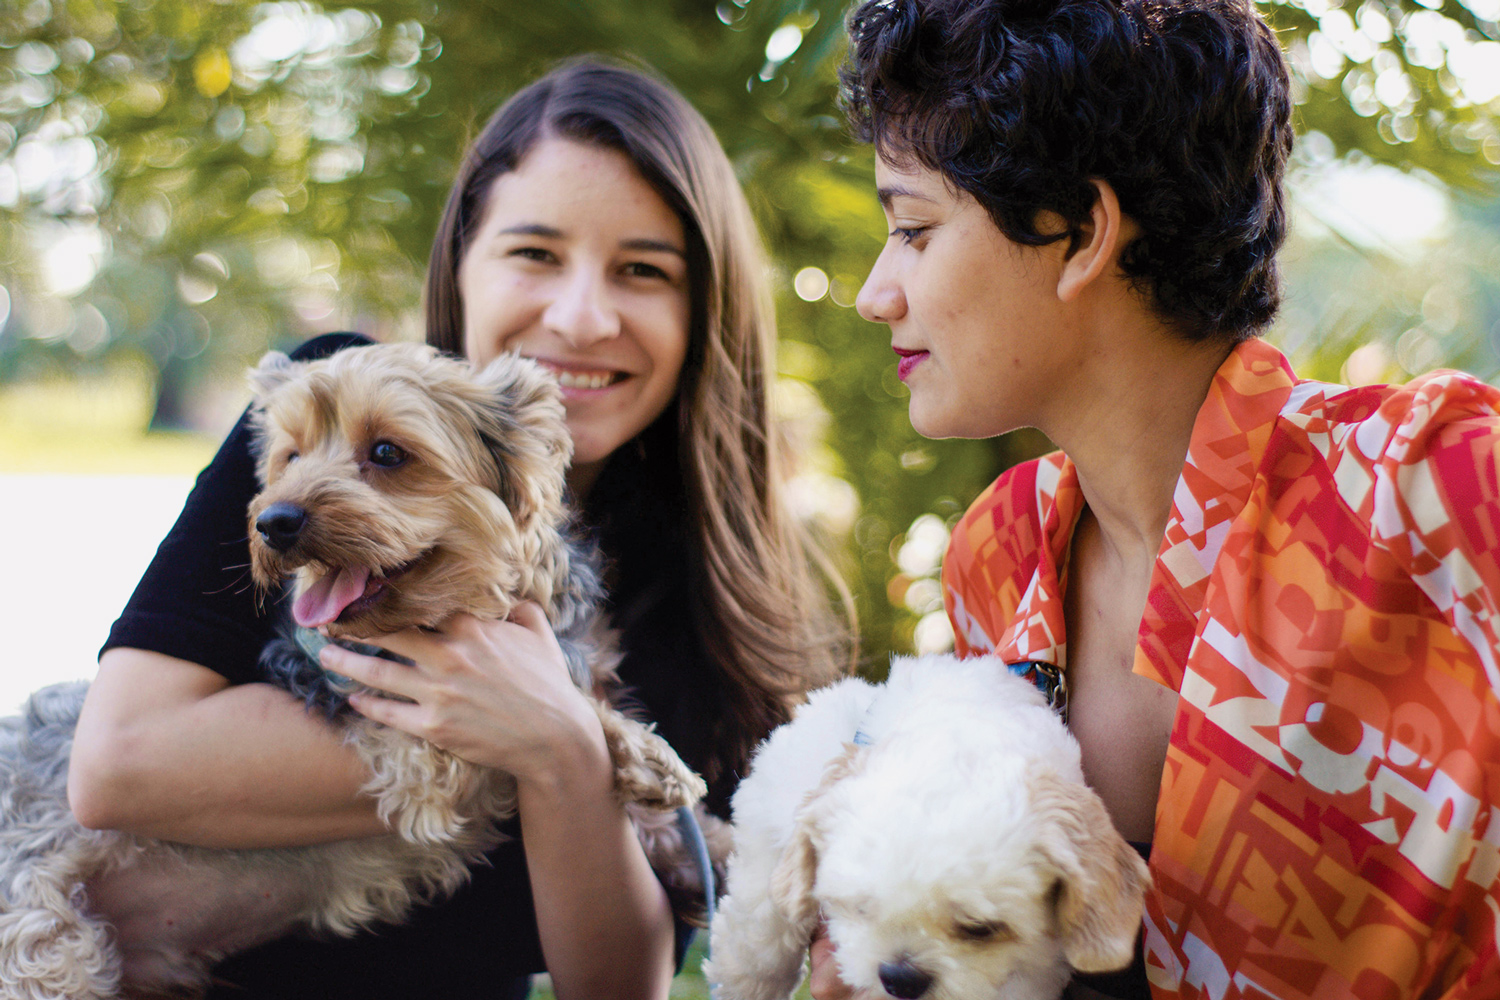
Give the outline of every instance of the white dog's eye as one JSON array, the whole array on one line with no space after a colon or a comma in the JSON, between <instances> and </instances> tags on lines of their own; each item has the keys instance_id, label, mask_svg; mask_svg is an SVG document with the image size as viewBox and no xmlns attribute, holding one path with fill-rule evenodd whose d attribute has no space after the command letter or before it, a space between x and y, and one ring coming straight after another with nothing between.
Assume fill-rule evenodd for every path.
<instances>
[{"instance_id":1,"label":"white dog's eye","mask_svg":"<svg viewBox=\"0 0 1500 1000\"><path fill-rule=\"evenodd\" d=\"M955 936L961 939L978 942L984 941L1015 940L1014 931L1004 921L977 921L959 920L954 924Z\"/></svg>"}]
</instances>

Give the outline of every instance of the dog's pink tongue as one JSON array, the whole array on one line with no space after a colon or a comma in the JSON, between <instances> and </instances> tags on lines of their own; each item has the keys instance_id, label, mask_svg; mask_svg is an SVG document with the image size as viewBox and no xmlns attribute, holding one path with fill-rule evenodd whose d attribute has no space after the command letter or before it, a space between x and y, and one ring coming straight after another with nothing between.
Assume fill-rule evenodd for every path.
<instances>
[{"instance_id":1,"label":"dog's pink tongue","mask_svg":"<svg viewBox=\"0 0 1500 1000\"><path fill-rule=\"evenodd\" d=\"M326 574L305 591L298 595L293 607L293 617L298 625L305 628L316 628L335 621L348 605L364 593L370 574L369 568L361 567L344 567Z\"/></svg>"}]
</instances>

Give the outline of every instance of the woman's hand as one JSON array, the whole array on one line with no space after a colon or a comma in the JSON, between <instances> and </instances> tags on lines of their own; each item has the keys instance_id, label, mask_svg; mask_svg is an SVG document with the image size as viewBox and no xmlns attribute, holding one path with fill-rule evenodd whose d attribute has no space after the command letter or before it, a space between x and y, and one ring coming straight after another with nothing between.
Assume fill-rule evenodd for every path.
<instances>
[{"instance_id":1,"label":"woman's hand","mask_svg":"<svg viewBox=\"0 0 1500 1000\"><path fill-rule=\"evenodd\" d=\"M866 991L857 992L840 979L835 954L835 948L827 934L826 924L820 922L809 949L809 993L816 1000L872 1000L885 994Z\"/></svg>"},{"instance_id":2,"label":"woman's hand","mask_svg":"<svg viewBox=\"0 0 1500 1000\"><path fill-rule=\"evenodd\" d=\"M614 793L613 774L601 724L587 696L572 684L561 650L540 606L530 603L519 606L510 621L491 622L460 614L435 631L410 630L377 638L378 645L414 662L412 667L330 646L320 654L324 666L373 688L411 700L411 704L372 694L359 694L350 701L366 717L424 738L473 763L501 768L518 777L518 807L541 944L558 998L665 997L671 981L673 928L668 902Z\"/></svg>"},{"instance_id":3,"label":"woman's hand","mask_svg":"<svg viewBox=\"0 0 1500 1000\"><path fill-rule=\"evenodd\" d=\"M462 613L435 630L412 629L370 640L415 664L410 666L328 645L320 655L321 665L362 684L411 701L405 702L367 692L350 698L353 707L368 718L418 736L474 764L504 769L523 782L547 780L555 763L574 756L569 749L591 756L604 753L603 733L592 706L571 681L561 650L541 607L529 601L517 607L510 621L483 621Z\"/></svg>"}]
</instances>

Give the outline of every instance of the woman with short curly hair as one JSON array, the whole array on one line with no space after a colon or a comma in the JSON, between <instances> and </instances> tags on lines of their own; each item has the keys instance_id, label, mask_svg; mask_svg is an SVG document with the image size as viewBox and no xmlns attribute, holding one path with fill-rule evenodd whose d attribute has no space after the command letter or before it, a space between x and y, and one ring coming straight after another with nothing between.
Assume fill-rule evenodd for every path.
<instances>
[{"instance_id":1,"label":"woman with short curly hair","mask_svg":"<svg viewBox=\"0 0 1500 1000\"><path fill-rule=\"evenodd\" d=\"M1050 692L1082 748L1084 769L1120 831L1148 857L1153 879L1136 966L1110 978L1074 978L1076 997L1500 997L1500 851L1500 726L1499 391L1461 374L1439 371L1402 386L1343 387L1299 380L1278 351L1257 336L1277 310L1276 254L1287 230L1281 181L1292 142L1288 72L1273 34L1248 0L869 0L853 14L844 89L855 131L876 147L876 184L891 233L857 300L864 317L888 325L915 428L927 436L987 437L1028 425L1043 430L1061 451L1003 473L955 527L944 567L944 591L959 653L992 651ZM814 946L814 996L842 995L825 938Z\"/></svg>"}]
</instances>

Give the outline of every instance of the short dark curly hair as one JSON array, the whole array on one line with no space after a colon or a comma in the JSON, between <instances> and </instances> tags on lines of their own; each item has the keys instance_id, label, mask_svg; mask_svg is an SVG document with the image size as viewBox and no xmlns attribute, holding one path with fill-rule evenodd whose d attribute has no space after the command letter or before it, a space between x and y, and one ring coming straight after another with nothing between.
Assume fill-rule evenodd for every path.
<instances>
[{"instance_id":1,"label":"short dark curly hair","mask_svg":"<svg viewBox=\"0 0 1500 1000\"><path fill-rule=\"evenodd\" d=\"M1038 246L1066 238L1076 245L1097 193L1090 179L1106 179L1142 233L1122 253L1121 266L1164 319L1189 339L1243 339L1271 322L1280 300L1276 255L1287 230L1282 180L1293 140L1288 74L1276 37L1248 0L866 0L849 18L851 53L841 73L844 105L856 138L875 143L883 156L940 172L985 207L1001 232L1016 243ZM1037 215L1046 209L1065 219L1068 230L1054 236L1037 231Z\"/></svg>"}]
</instances>

